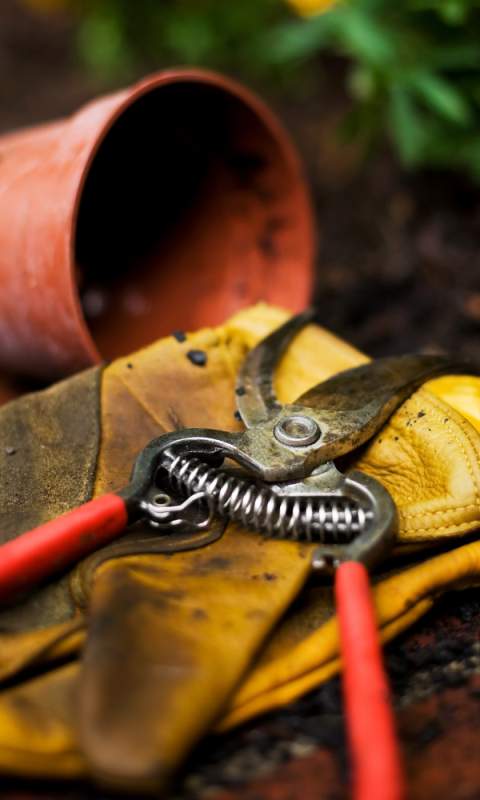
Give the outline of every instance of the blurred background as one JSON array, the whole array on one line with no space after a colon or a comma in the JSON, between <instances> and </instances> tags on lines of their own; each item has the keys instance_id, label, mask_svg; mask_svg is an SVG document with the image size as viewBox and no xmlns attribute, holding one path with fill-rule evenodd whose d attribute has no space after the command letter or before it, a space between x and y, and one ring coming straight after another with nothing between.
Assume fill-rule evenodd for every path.
<instances>
[{"instance_id":1,"label":"blurred background","mask_svg":"<svg viewBox=\"0 0 480 800\"><path fill-rule=\"evenodd\" d=\"M300 150L316 204L319 240L316 297L323 323L373 355L420 349L460 351L480 360L480 3L476 0L349 0L332 5L323 0L242 0L241 4L208 0L0 0L0 128L1 132L72 112L86 100L166 66L190 63L214 68L238 78L264 96L282 118Z\"/></svg>"}]
</instances>

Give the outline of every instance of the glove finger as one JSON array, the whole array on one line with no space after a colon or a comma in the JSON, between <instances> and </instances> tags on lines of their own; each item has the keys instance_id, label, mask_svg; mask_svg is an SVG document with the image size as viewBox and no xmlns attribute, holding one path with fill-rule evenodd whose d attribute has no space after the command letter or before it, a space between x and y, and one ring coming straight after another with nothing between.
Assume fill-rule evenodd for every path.
<instances>
[{"instance_id":1,"label":"glove finger","mask_svg":"<svg viewBox=\"0 0 480 800\"><path fill-rule=\"evenodd\" d=\"M1 693L0 698L0 772L5 775L20 775L32 778L77 778L86 775L86 765L78 746L76 730L76 694L79 669L75 662L51 671L41 676Z\"/></svg>"},{"instance_id":2,"label":"glove finger","mask_svg":"<svg viewBox=\"0 0 480 800\"><path fill-rule=\"evenodd\" d=\"M399 542L406 543L438 540L442 538L463 535L476 529L480 521L480 439L477 432L462 414L423 387L412 395L393 416L389 422L355 462L355 467L377 478L391 494L397 505L399 513Z\"/></svg>"},{"instance_id":3,"label":"glove finger","mask_svg":"<svg viewBox=\"0 0 480 800\"><path fill-rule=\"evenodd\" d=\"M480 378L476 376L464 375L456 375L454 376L443 376L430 381L425 384L425 388L430 392L453 408L472 424L477 431L480 431Z\"/></svg>"},{"instance_id":4,"label":"glove finger","mask_svg":"<svg viewBox=\"0 0 480 800\"><path fill-rule=\"evenodd\" d=\"M97 571L91 603L91 619L84 654L80 692L81 743L94 776L106 785L140 791L157 791L163 786L201 735L211 727L262 641L301 587L310 569L308 553L296 543L272 542L232 529L216 544L199 552L177 553L170 558L138 556L109 561Z\"/></svg>"},{"instance_id":5,"label":"glove finger","mask_svg":"<svg viewBox=\"0 0 480 800\"><path fill-rule=\"evenodd\" d=\"M229 727L255 714L276 706L282 698L294 699L333 675L340 668L338 631L336 616L332 618L292 647L286 647L279 653L280 648L272 637L271 651L267 646L257 663L232 699L229 710L221 727ZM390 639L429 609L437 596L447 589L478 583L480 572L480 542L474 542L449 551L381 581L374 588L374 597L380 631L385 640ZM289 640L288 632L285 639Z\"/></svg>"},{"instance_id":6,"label":"glove finger","mask_svg":"<svg viewBox=\"0 0 480 800\"><path fill-rule=\"evenodd\" d=\"M338 654L338 648L333 648L336 655L326 659L324 663L312 670L276 686L257 695L239 705L232 705L216 727L216 732L220 733L233 728L255 717L283 706L295 700L324 683L341 671L342 664ZM382 643L386 643L407 629L432 608L434 601L431 597L418 602L410 609L391 622L384 625L380 628L380 639Z\"/></svg>"}]
</instances>

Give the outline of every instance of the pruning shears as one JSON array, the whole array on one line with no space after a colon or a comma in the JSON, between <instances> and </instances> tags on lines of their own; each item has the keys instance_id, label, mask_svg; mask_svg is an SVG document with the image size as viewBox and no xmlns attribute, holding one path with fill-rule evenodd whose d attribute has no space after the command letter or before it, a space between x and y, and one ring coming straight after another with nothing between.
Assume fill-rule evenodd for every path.
<instances>
[{"instance_id":1,"label":"pruning shears","mask_svg":"<svg viewBox=\"0 0 480 800\"><path fill-rule=\"evenodd\" d=\"M177 532L188 531L188 542L181 547L196 547L211 541L205 534L215 517L234 522L266 536L312 542L312 568L321 571L334 571L344 665L345 696L356 778L356 798L399 800L403 792L399 757L369 590L367 571L386 557L395 541L398 514L391 496L377 480L357 470L342 474L333 461L366 443L418 386L430 378L443 374L465 371L465 366L447 356L411 355L380 359L340 373L308 390L292 404L280 405L273 389L274 369L293 338L315 317L312 309L292 318L260 342L246 358L237 377L236 402L245 430L236 432L201 429L185 429L164 434L150 442L137 458L128 487L98 498L7 543L0 547L0 597L8 601L118 537L131 524L145 518L170 540L174 551ZM369 670L358 670L359 659L369 658Z\"/></svg>"}]
</instances>

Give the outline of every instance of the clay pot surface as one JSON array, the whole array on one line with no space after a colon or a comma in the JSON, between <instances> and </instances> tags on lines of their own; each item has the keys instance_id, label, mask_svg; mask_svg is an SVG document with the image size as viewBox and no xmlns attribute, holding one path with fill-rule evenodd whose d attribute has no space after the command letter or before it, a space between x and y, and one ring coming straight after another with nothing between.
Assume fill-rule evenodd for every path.
<instances>
[{"instance_id":1,"label":"clay pot surface","mask_svg":"<svg viewBox=\"0 0 480 800\"><path fill-rule=\"evenodd\" d=\"M0 406L5 403L11 400L20 395L22 391L13 381L9 380L8 376L0 375Z\"/></svg>"},{"instance_id":2,"label":"clay pot surface","mask_svg":"<svg viewBox=\"0 0 480 800\"><path fill-rule=\"evenodd\" d=\"M240 84L204 70L180 69L157 73L130 88L91 102L71 117L0 137L0 370L47 379L58 378L99 362L131 351L171 331L217 324L237 309L262 299L297 311L309 301L312 283L313 239L311 206L297 155L284 130L266 106Z\"/></svg>"}]
</instances>

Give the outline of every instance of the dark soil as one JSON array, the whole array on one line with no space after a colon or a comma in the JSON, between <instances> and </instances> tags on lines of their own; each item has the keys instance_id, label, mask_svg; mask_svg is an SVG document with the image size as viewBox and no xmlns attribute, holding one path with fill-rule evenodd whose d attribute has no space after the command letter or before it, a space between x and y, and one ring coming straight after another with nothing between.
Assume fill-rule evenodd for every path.
<instances>
[{"instance_id":1,"label":"dark soil","mask_svg":"<svg viewBox=\"0 0 480 800\"><path fill-rule=\"evenodd\" d=\"M472 186L464 179L450 175L426 174L410 177L402 173L392 158L386 155L365 167L345 186L325 191L319 185L319 228L323 233L318 272L317 300L324 324L375 356L421 350L444 350L466 355L480 364L480 187Z\"/></svg>"}]
</instances>

